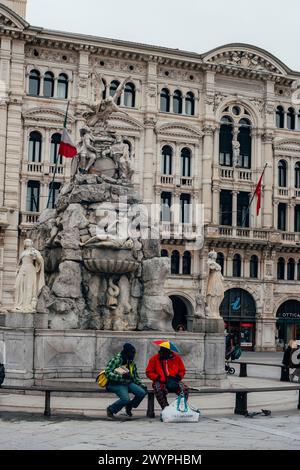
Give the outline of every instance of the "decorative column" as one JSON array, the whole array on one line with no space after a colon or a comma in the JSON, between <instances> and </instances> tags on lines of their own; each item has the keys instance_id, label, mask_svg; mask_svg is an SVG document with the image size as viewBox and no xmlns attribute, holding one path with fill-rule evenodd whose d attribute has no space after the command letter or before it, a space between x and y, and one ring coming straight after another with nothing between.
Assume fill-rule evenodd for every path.
<instances>
[{"instance_id":1,"label":"decorative column","mask_svg":"<svg viewBox=\"0 0 300 470\"><path fill-rule=\"evenodd\" d=\"M293 201L292 203L288 204L288 212L289 214L288 219L288 223L287 227L289 232L293 233L295 228L295 209L296 205Z\"/></svg>"},{"instance_id":2,"label":"decorative column","mask_svg":"<svg viewBox=\"0 0 300 470\"><path fill-rule=\"evenodd\" d=\"M215 128L211 125L206 125L203 129L204 136L203 138L202 173L202 201L204 205L204 221L207 225L207 223L211 223L212 219L212 165L213 155L214 133Z\"/></svg>"},{"instance_id":3,"label":"decorative column","mask_svg":"<svg viewBox=\"0 0 300 470\"><path fill-rule=\"evenodd\" d=\"M272 130L265 132L263 137L264 149L264 162L268 164L265 173L263 187L262 208L263 206L263 228L272 228L273 224L273 210L272 205L273 191L272 187L273 183L273 142L274 134Z\"/></svg>"},{"instance_id":4,"label":"decorative column","mask_svg":"<svg viewBox=\"0 0 300 470\"><path fill-rule=\"evenodd\" d=\"M221 192L220 188L213 188L213 199L212 218L212 223L215 225L219 225L220 221L220 192Z\"/></svg>"},{"instance_id":5,"label":"decorative column","mask_svg":"<svg viewBox=\"0 0 300 470\"><path fill-rule=\"evenodd\" d=\"M274 226L275 230L278 230L278 209L279 201L273 201L273 208L274 216L273 218L274 222Z\"/></svg>"},{"instance_id":6,"label":"decorative column","mask_svg":"<svg viewBox=\"0 0 300 470\"><path fill-rule=\"evenodd\" d=\"M153 201L153 188L155 183L154 179L153 168L153 163L155 160L155 151L156 147L155 142L155 136L154 129L155 131L156 121L153 115L146 115L144 122L145 135L144 162L144 173L143 186L144 190L143 199L146 204L150 205Z\"/></svg>"},{"instance_id":7,"label":"decorative column","mask_svg":"<svg viewBox=\"0 0 300 470\"><path fill-rule=\"evenodd\" d=\"M233 275L233 257L234 253L233 249L229 249L228 251L227 262L227 277L232 277Z\"/></svg>"},{"instance_id":8,"label":"decorative column","mask_svg":"<svg viewBox=\"0 0 300 470\"><path fill-rule=\"evenodd\" d=\"M237 199L238 191L234 190L233 192L232 190L232 225L235 229L237 226Z\"/></svg>"}]
</instances>

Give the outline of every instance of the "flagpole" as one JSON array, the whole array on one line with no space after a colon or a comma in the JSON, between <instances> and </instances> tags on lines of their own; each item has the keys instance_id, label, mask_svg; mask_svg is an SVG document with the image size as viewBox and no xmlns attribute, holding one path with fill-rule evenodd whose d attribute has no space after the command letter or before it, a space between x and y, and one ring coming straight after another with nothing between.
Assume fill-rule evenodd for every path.
<instances>
[{"instance_id":1,"label":"flagpole","mask_svg":"<svg viewBox=\"0 0 300 470\"><path fill-rule=\"evenodd\" d=\"M245 215L242 221L242 229L244 226L245 222L250 210L251 206L256 194L256 189L253 194L249 204ZM260 177L259 181L262 180L263 177L266 169L268 167L268 163L266 163L262 173Z\"/></svg>"},{"instance_id":2,"label":"flagpole","mask_svg":"<svg viewBox=\"0 0 300 470\"><path fill-rule=\"evenodd\" d=\"M49 208L50 200L51 202L51 197L54 191L54 185L57 172L58 168L58 162L61 155L58 153L55 157L55 164L53 178L51 183L50 186L49 194L47 204L47 209ZM64 128L68 127L67 126L67 122L69 107L70 102L68 100L67 107L64 123Z\"/></svg>"}]
</instances>

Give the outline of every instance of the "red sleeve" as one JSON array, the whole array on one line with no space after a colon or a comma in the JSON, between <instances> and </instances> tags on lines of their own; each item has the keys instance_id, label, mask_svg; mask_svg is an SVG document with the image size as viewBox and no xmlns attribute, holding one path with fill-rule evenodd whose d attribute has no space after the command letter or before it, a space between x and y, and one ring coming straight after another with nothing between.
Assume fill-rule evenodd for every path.
<instances>
[{"instance_id":1,"label":"red sleeve","mask_svg":"<svg viewBox=\"0 0 300 470\"><path fill-rule=\"evenodd\" d=\"M178 373L182 380L183 380L184 376L185 378L186 370L184 364L180 356L178 356L178 369L179 369Z\"/></svg>"},{"instance_id":2,"label":"red sleeve","mask_svg":"<svg viewBox=\"0 0 300 470\"><path fill-rule=\"evenodd\" d=\"M149 361L146 371L146 374L149 379L153 381L153 382L157 380L158 376L156 369L156 358L154 357L152 357Z\"/></svg>"}]
</instances>

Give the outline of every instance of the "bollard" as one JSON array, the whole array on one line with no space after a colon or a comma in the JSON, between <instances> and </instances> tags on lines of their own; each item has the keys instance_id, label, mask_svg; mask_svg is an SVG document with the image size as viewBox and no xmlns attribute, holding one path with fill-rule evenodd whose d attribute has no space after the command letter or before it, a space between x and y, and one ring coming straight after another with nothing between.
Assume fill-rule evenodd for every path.
<instances>
[{"instance_id":1,"label":"bollard","mask_svg":"<svg viewBox=\"0 0 300 470\"><path fill-rule=\"evenodd\" d=\"M51 417L51 393L48 389L45 393L45 405L44 416L47 417Z\"/></svg>"},{"instance_id":2,"label":"bollard","mask_svg":"<svg viewBox=\"0 0 300 470\"><path fill-rule=\"evenodd\" d=\"M300 391L299 389L298 403L298 408L300 411Z\"/></svg>"},{"instance_id":3,"label":"bollard","mask_svg":"<svg viewBox=\"0 0 300 470\"><path fill-rule=\"evenodd\" d=\"M237 392L236 395L236 403L234 413L240 415L244 415L248 412L247 407L247 392Z\"/></svg>"},{"instance_id":4,"label":"bollard","mask_svg":"<svg viewBox=\"0 0 300 470\"><path fill-rule=\"evenodd\" d=\"M285 366L282 366L281 369L281 376L280 381L283 382L290 382L289 373L289 368Z\"/></svg>"},{"instance_id":5,"label":"bollard","mask_svg":"<svg viewBox=\"0 0 300 470\"><path fill-rule=\"evenodd\" d=\"M240 373L239 377L247 377L247 363L241 363L240 366Z\"/></svg>"}]
</instances>

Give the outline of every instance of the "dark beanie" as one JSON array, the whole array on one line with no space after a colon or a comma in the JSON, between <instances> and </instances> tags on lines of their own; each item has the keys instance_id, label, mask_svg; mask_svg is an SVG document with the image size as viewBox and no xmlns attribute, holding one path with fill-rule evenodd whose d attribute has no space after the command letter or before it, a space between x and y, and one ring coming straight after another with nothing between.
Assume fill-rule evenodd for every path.
<instances>
[{"instance_id":1,"label":"dark beanie","mask_svg":"<svg viewBox=\"0 0 300 470\"><path fill-rule=\"evenodd\" d=\"M129 343L125 343L123 347L123 351L126 353L135 353L136 351L135 347L131 344Z\"/></svg>"}]
</instances>

